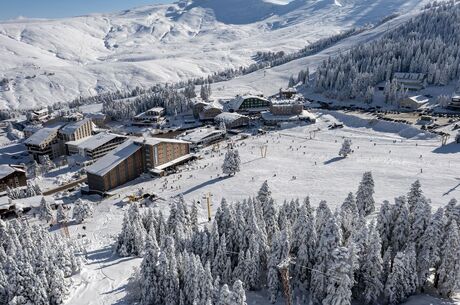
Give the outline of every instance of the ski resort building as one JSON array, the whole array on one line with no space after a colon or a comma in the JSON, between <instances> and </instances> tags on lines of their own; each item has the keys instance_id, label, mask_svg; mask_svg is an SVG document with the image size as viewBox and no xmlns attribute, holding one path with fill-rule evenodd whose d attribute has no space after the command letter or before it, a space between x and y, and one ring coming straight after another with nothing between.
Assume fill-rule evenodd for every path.
<instances>
[{"instance_id":1,"label":"ski resort building","mask_svg":"<svg viewBox=\"0 0 460 305\"><path fill-rule=\"evenodd\" d=\"M16 165L0 165L0 192L6 191L7 187L11 188L15 188L28 185L27 184L26 171L24 167Z\"/></svg>"},{"instance_id":2,"label":"ski resort building","mask_svg":"<svg viewBox=\"0 0 460 305\"><path fill-rule=\"evenodd\" d=\"M42 108L44 109L29 111L31 112L27 112L26 116L28 121L34 121L43 122L47 121L49 117L49 113L47 108Z\"/></svg>"},{"instance_id":3,"label":"ski resort building","mask_svg":"<svg viewBox=\"0 0 460 305\"><path fill-rule=\"evenodd\" d=\"M207 102L199 101L193 105L193 115L196 119L200 119L202 121L210 121L214 120L215 117L223 112L222 105L217 102Z\"/></svg>"},{"instance_id":4,"label":"ski resort building","mask_svg":"<svg viewBox=\"0 0 460 305\"><path fill-rule=\"evenodd\" d=\"M261 113L261 118L265 125L274 126L278 126L282 123L289 123L306 122L315 123L316 119L315 115L305 110L304 110L299 114L276 115L269 111L265 111Z\"/></svg>"},{"instance_id":5,"label":"ski resort building","mask_svg":"<svg viewBox=\"0 0 460 305\"><path fill-rule=\"evenodd\" d=\"M160 122L164 119L165 111L166 110L162 107L155 107L137 115L133 118L133 123L131 123L135 126L142 126L156 124Z\"/></svg>"},{"instance_id":6,"label":"ski resort building","mask_svg":"<svg viewBox=\"0 0 460 305\"><path fill-rule=\"evenodd\" d=\"M106 155L110 151L114 149L128 139L127 137L120 135L109 133L104 132L93 136L75 141L71 141L66 143L68 155L77 155L87 160L96 160Z\"/></svg>"},{"instance_id":7,"label":"ski resort building","mask_svg":"<svg viewBox=\"0 0 460 305\"><path fill-rule=\"evenodd\" d=\"M219 124L223 122L227 128L232 129L230 128L235 128L239 127L248 126L250 121L249 117L237 113L233 113L225 112L220 114L215 117L215 122Z\"/></svg>"},{"instance_id":8,"label":"ski resort building","mask_svg":"<svg viewBox=\"0 0 460 305\"><path fill-rule=\"evenodd\" d=\"M185 133L179 137L180 139L191 143L191 148L195 148L199 146L203 146L208 145L225 138L226 132L221 130L209 127L210 128L201 128L192 130Z\"/></svg>"},{"instance_id":9,"label":"ski resort building","mask_svg":"<svg viewBox=\"0 0 460 305\"><path fill-rule=\"evenodd\" d=\"M102 128L106 126L106 124L108 121L109 120L107 115L103 113L89 113L84 115L90 119L97 127L101 127Z\"/></svg>"},{"instance_id":10,"label":"ski resort building","mask_svg":"<svg viewBox=\"0 0 460 305\"><path fill-rule=\"evenodd\" d=\"M184 141L171 139L155 138L145 138L141 140L131 139L126 141L87 168L88 183L90 192L104 193L138 177L142 174L146 172L162 175L166 169L188 161L195 157L190 152L189 143Z\"/></svg>"},{"instance_id":11,"label":"ski resort building","mask_svg":"<svg viewBox=\"0 0 460 305\"><path fill-rule=\"evenodd\" d=\"M190 153L190 143L182 140L161 138L144 138L142 142L137 141L138 144L142 144L144 148L145 164L146 170L157 175L163 175L165 169L186 162L195 156Z\"/></svg>"},{"instance_id":12,"label":"ski resort building","mask_svg":"<svg viewBox=\"0 0 460 305\"><path fill-rule=\"evenodd\" d=\"M410 91L418 91L424 89L425 87L426 74L420 73L404 73L396 72L398 73L394 73L393 78L395 80L402 86Z\"/></svg>"},{"instance_id":13,"label":"ski resort building","mask_svg":"<svg viewBox=\"0 0 460 305\"><path fill-rule=\"evenodd\" d=\"M86 138L92 135L93 127L93 122L87 118L82 120L75 122L67 124L59 130L59 136L64 142L80 140L81 139Z\"/></svg>"},{"instance_id":14,"label":"ski resort building","mask_svg":"<svg viewBox=\"0 0 460 305\"><path fill-rule=\"evenodd\" d=\"M249 96L238 96L227 104L226 110L229 112L252 113L259 113L263 111L267 111L271 105L270 101L264 98L257 96L247 95Z\"/></svg>"},{"instance_id":15,"label":"ski resort building","mask_svg":"<svg viewBox=\"0 0 460 305\"><path fill-rule=\"evenodd\" d=\"M59 128L55 127L54 128L49 127L40 129L28 138L26 139L24 143L29 153L33 159L39 162L44 155L48 155L52 159L53 159L63 154L62 146L58 138L58 134Z\"/></svg>"},{"instance_id":16,"label":"ski resort building","mask_svg":"<svg viewBox=\"0 0 460 305\"><path fill-rule=\"evenodd\" d=\"M274 115L298 115L302 114L303 110L303 105L299 104L273 104L270 108L270 112Z\"/></svg>"},{"instance_id":17,"label":"ski resort building","mask_svg":"<svg viewBox=\"0 0 460 305\"><path fill-rule=\"evenodd\" d=\"M297 90L295 88L289 87L291 88L281 88L278 95L280 99L290 99L294 97L297 93Z\"/></svg>"},{"instance_id":18,"label":"ski resort building","mask_svg":"<svg viewBox=\"0 0 460 305\"><path fill-rule=\"evenodd\" d=\"M401 100L399 104L401 108L409 109L413 110L420 109L420 108L428 103L429 99L424 96L419 95L417 96L411 96Z\"/></svg>"}]
</instances>

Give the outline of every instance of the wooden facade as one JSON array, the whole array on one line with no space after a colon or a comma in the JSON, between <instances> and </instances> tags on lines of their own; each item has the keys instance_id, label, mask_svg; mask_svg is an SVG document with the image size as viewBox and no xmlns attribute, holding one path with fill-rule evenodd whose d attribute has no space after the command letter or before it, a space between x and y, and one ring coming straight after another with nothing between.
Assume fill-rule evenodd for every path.
<instances>
[{"instance_id":1,"label":"wooden facade","mask_svg":"<svg viewBox=\"0 0 460 305\"><path fill-rule=\"evenodd\" d=\"M87 173L88 180L88 184L91 190L102 192L106 192L111 189L115 188L128 182L140 176L144 172L145 166L143 152L140 146L139 149L131 155L126 158L121 162L115 166L109 171L103 175L97 175L93 173Z\"/></svg>"},{"instance_id":2,"label":"wooden facade","mask_svg":"<svg viewBox=\"0 0 460 305\"><path fill-rule=\"evenodd\" d=\"M27 180L25 170L21 169L17 169L13 167L11 167L11 168L13 172L4 176L0 178L0 192L5 191L7 187L11 188L15 188L28 185L27 184Z\"/></svg>"}]
</instances>

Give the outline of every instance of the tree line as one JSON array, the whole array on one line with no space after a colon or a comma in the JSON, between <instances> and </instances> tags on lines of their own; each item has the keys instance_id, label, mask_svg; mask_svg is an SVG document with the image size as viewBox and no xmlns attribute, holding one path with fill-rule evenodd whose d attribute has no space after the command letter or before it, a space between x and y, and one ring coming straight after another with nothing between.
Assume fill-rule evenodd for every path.
<instances>
[{"instance_id":1,"label":"tree line","mask_svg":"<svg viewBox=\"0 0 460 305\"><path fill-rule=\"evenodd\" d=\"M229 287L236 291L247 290L252 291L267 290L272 304L283 296L283 283L280 274L281 265L288 264L290 297L304 304L350 304L355 300L367 304L399 304L410 296L429 289L436 289L442 297L451 297L458 286L460 273L460 243L459 236L460 206L455 199L433 213L430 200L424 197L419 181L414 182L407 195L396 198L394 204L385 201L378 212L375 211L373 175L369 172L364 174L356 193L350 193L339 208L334 211L322 200L315 210L308 199L286 201L278 207L273 198L267 182L262 185L256 197L230 204L224 198L210 226L199 224L197 204L187 205L180 195L171 203L169 217L151 209L141 212L136 205L131 206L124 219L123 226L116 245L117 252L122 256L143 256L141 267L131 278L131 296L142 304L205 304L245 305L243 292L230 292Z\"/></svg>"}]
</instances>

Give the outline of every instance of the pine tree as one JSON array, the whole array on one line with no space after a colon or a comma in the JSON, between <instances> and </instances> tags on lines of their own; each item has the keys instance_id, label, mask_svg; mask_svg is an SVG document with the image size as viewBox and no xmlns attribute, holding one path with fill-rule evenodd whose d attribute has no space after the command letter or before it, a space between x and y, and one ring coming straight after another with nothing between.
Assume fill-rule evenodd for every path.
<instances>
[{"instance_id":1,"label":"pine tree","mask_svg":"<svg viewBox=\"0 0 460 305\"><path fill-rule=\"evenodd\" d=\"M403 251L406 244L408 240L409 234L409 212L407 208L406 201L405 197L399 197L395 199L395 203L393 215L394 226L393 226L391 243L393 251L398 252Z\"/></svg>"},{"instance_id":2,"label":"pine tree","mask_svg":"<svg viewBox=\"0 0 460 305\"><path fill-rule=\"evenodd\" d=\"M358 210L354 197L353 193L350 192L342 205L340 209L340 214L341 224L344 242L346 243L352 232L354 230L355 224L359 217Z\"/></svg>"},{"instance_id":3,"label":"pine tree","mask_svg":"<svg viewBox=\"0 0 460 305\"><path fill-rule=\"evenodd\" d=\"M125 214L123 221L122 230L118 237L117 249L117 253L121 256L140 256L143 254L145 245L145 238L146 232L143 226L140 214L139 209L136 204L133 204Z\"/></svg>"},{"instance_id":4,"label":"pine tree","mask_svg":"<svg viewBox=\"0 0 460 305\"><path fill-rule=\"evenodd\" d=\"M382 245L382 254L385 253L391 242L391 236L393 229L393 211L391 206L389 202L385 200L381 206L379 213L377 217L377 222L376 227L379 233L381 239Z\"/></svg>"},{"instance_id":5,"label":"pine tree","mask_svg":"<svg viewBox=\"0 0 460 305\"><path fill-rule=\"evenodd\" d=\"M416 205L418 201L422 196L421 184L419 180L416 180L411 186L411 188L407 196L407 200L410 214L411 213L413 213Z\"/></svg>"},{"instance_id":6,"label":"pine tree","mask_svg":"<svg viewBox=\"0 0 460 305\"><path fill-rule=\"evenodd\" d=\"M236 173L240 171L240 167L241 161L239 155L238 150L231 148L229 148L225 156L224 162L222 166L223 173L227 175L232 176L236 174Z\"/></svg>"},{"instance_id":7,"label":"pine tree","mask_svg":"<svg viewBox=\"0 0 460 305\"><path fill-rule=\"evenodd\" d=\"M322 301L322 305L335 305L339 304L344 305L350 305L352 297L351 289L353 285L353 281L350 277L351 269L349 253L347 248L343 247L339 247L332 252L327 275L327 280L326 297Z\"/></svg>"},{"instance_id":8,"label":"pine tree","mask_svg":"<svg viewBox=\"0 0 460 305\"><path fill-rule=\"evenodd\" d=\"M44 197L42 197L40 207L40 212L39 216L40 220L44 220L48 223L52 222L54 218L54 213L50 205Z\"/></svg>"},{"instance_id":9,"label":"pine tree","mask_svg":"<svg viewBox=\"0 0 460 305\"><path fill-rule=\"evenodd\" d=\"M371 225L369 235L369 241L363 257L362 276L362 281L364 289L361 293L362 293L365 304L377 304L383 291L384 286L382 282L383 262L381 255L381 241L377 230L374 225Z\"/></svg>"},{"instance_id":10,"label":"pine tree","mask_svg":"<svg viewBox=\"0 0 460 305\"><path fill-rule=\"evenodd\" d=\"M431 207L427 199L422 196L417 199L417 201L412 209L412 214L411 219L409 240L416 244L417 253L419 252L420 244L420 240L426 229L430 221L431 215Z\"/></svg>"},{"instance_id":11,"label":"pine tree","mask_svg":"<svg viewBox=\"0 0 460 305\"><path fill-rule=\"evenodd\" d=\"M246 295L245 291L243 287L243 283L239 280L236 280L234 283L232 288L234 296L235 301L234 305L247 305L246 300Z\"/></svg>"},{"instance_id":12,"label":"pine tree","mask_svg":"<svg viewBox=\"0 0 460 305\"><path fill-rule=\"evenodd\" d=\"M411 295L415 293L416 287L414 281L414 277L416 280L415 259L415 251L410 251L408 252L398 252L395 257L393 263L392 270L388 278L385 288L385 295L389 304L393 305L401 303Z\"/></svg>"},{"instance_id":13,"label":"pine tree","mask_svg":"<svg viewBox=\"0 0 460 305\"><path fill-rule=\"evenodd\" d=\"M319 240L315 256L316 257L310 284L310 291L313 303L319 303L326 297L327 289L327 276L325 276L328 267L331 262L331 255L333 250L341 246L341 233L340 228L335 217L331 216L328 220L320 236L318 234Z\"/></svg>"},{"instance_id":14,"label":"pine tree","mask_svg":"<svg viewBox=\"0 0 460 305\"><path fill-rule=\"evenodd\" d=\"M365 172L360 183L356 196L356 203L358 210L361 215L367 216L375 211L375 202L373 197L374 191L374 183L373 178L371 172Z\"/></svg>"},{"instance_id":15,"label":"pine tree","mask_svg":"<svg viewBox=\"0 0 460 305\"><path fill-rule=\"evenodd\" d=\"M93 209L90 203L79 199L80 200L77 200L73 209L73 218L75 219L76 223L81 223L86 219L92 216L93 212Z\"/></svg>"},{"instance_id":16,"label":"pine tree","mask_svg":"<svg viewBox=\"0 0 460 305\"><path fill-rule=\"evenodd\" d=\"M64 208L62 204L61 203L58 207L56 217L57 222L60 223L64 223L68 221L68 217L67 212Z\"/></svg>"},{"instance_id":17,"label":"pine tree","mask_svg":"<svg viewBox=\"0 0 460 305\"><path fill-rule=\"evenodd\" d=\"M460 241L459 230L456 222L454 219L449 225L446 230L445 238L442 247L441 252L440 265L437 274L438 280L436 284L441 295L445 297L451 297L456 291L460 282Z\"/></svg>"},{"instance_id":18,"label":"pine tree","mask_svg":"<svg viewBox=\"0 0 460 305\"><path fill-rule=\"evenodd\" d=\"M226 282L227 279L225 275L226 271L227 255L226 236L227 235L223 234L220 239L220 242L215 255L212 266L212 270L214 278L218 276L220 277L223 283L227 283Z\"/></svg>"},{"instance_id":19,"label":"pine tree","mask_svg":"<svg viewBox=\"0 0 460 305\"><path fill-rule=\"evenodd\" d=\"M343 156L341 157L345 158L352 152L351 148L352 142L350 139L344 139L342 146L339 152L339 156Z\"/></svg>"},{"instance_id":20,"label":"pine tree","mask_svg":"<svg viewBox=\"0 0 460 305\"><path fill-rule=\"evenodd\" d=\"M441 244L443 239L445 222L444 211L441 207L432 216L429 225L423 234L420 239L417 261L417 271L420 285L423 287L431 274L431 268L438 268L440 263L440 258Z\"/></svg>"},{"instance_id":21,"label":"pine tree","mask_svg":"<svg viewBox=\"0 0 460 305\"><path fill-rule=\"evenodd\" d=\"M325 201L321 201L318 206L316 210L316 218L315 227L318 238L320 238L322 235L323 230L327 223L331 218L333 218L332 212Z\"/></svg>"}]
</instances>

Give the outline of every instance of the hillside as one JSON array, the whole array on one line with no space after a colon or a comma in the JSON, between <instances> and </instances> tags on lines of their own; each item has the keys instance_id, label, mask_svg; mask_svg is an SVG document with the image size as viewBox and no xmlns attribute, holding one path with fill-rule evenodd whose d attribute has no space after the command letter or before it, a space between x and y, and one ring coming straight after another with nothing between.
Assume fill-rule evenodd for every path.
<instances>
[{"instance_id":1,"label":"hillside","mask_svg":"<svg viewBox=\"0 0 460 305\"><path fill-rule=\"evenodd\" d=\"M283 5L256 0L228 0L224 2L216 0L182 1L169 5L152 5L110 14L101 14L54 20L28 20L6 21L0 23L0 81L0 108L30 108L70 100L80 95L86 96L119 89L131 89L137 86L148 86L160 82L173 82L254 63L252 57L257 51L295 51L310 43L350 28L379 20L395 12L403 14L418 10L421 1L407 0L373 1L371 6L366 0L295 0Z\"/></svg>"}]
</instances>

